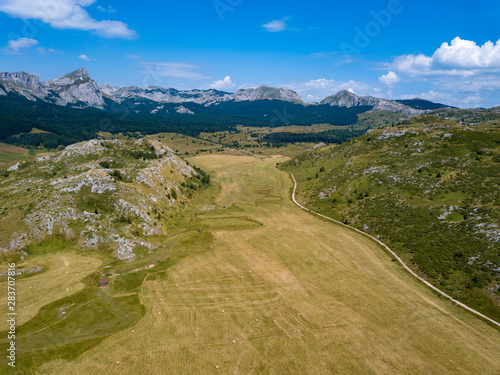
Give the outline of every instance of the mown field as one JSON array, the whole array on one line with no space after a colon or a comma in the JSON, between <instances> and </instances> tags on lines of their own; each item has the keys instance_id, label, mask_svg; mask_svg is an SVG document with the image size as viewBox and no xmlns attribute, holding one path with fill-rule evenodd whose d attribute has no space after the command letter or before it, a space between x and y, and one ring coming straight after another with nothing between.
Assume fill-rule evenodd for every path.
<instances>
[{"instance_id":1,"label":"mown field","mask_svg":"<svg viewBox=\"0 0 500 375\"><path fill-rule=\"evenodd\" d=\"M193 202L191 209L182 217L184 230L166 238L163 248L136 263L103 262L111 267L104 271L114 275L106 289L87 287L75 295L56 301L40 310L38 315L19 329L24 341L20 341L19 357L25 359L23 371L41 374L420 374L498 374L500 367L500 334L498 330L436 295L405 272L384 250L369 239L340 226L325 222L297 208L290 200L291 181L288 175L273 168L285 158L225 155L213 154L189 158L189 162L210 173L221 189L214 200L207 193ZM68 317L56 316L61 307L66 308ZM80 303L90 295L91 303ZM155 268L144 268L150 263L156 263ZM0 371L7 372L3 362Z\"/></svg>"},{"instance_id":2,"label":"mown field","mask_svg":"<svg viewBox=\"0 0 500 375\"><path fill-rule=\"evenodd\" d=\"M326 215L347 223L378 237L399 254L411 267L447 293L500 322L500 233L499 229L500 175L500 133L498 125L491 123L471 126L433 116L415 118L397 126L377 129L341 145L319 148L294 158L283 166L286 171L293 172L298 179L298 196L302 203Z\"/></svg>"}]
</instances>

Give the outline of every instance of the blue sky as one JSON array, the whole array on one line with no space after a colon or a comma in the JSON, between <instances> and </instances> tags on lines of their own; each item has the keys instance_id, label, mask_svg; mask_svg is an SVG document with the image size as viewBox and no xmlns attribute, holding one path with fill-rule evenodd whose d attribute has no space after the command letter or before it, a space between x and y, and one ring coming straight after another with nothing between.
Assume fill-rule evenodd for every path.
<instances>
[{"instance_id":1,"label":"blue sky","mask_svg":"<svg viewBox=\"0 0 500 375\"><path fill-rule=\"evenodd\" d=\"M188 1L152 0L145 2L122 0L0 0L0 71L25 71L39 75L41 80L53 79L84 66L99 84L146 86L150 84L181 89L198 88L215 88L230 91L262 84L293 89L306 101L317 101L342 89L349 89L360 95L394 98L420 97L461 107L500 105L500 2L491 0L484 0L479 7L468 1L443 2L424 0L323 1L199 0Z\"/></svg>"}]
</instances>

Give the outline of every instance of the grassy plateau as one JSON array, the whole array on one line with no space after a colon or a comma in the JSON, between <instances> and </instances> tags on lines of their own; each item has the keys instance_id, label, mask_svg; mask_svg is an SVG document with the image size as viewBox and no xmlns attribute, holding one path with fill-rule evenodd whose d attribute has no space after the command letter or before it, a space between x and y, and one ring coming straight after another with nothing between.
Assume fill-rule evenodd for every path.
<instances>
[{"instance_id":1,"label":"grassy plateau","mask_svg":"<svg viewBox=\"0 0 500 375\"><path fill-rule=\"evenodd\" d=\"M500 334L498 330L437 295L412 277L372 240L341 226L324 221L301 210L290 199L292 183L289 175L276 169L276 163L286 161L285 157L218 154L213 153L189 158L190 163L211 174L213 186L196 197L179 223L180 230L165 237L165 243L154 253L130 263L105 261L101 266L88 258L88 273L94 268L113 275L108 288L88 287L68 297L57 296L32 319L19 328L19 373L61 374L498 374L500 367ZM67 270L50 266L44 274L63 277ZM22 309L29 309L31 301L23 301ZM6 365L0 363L0 372L7 373ZM84 282L89 285L90 276L81 275ZM67 289L64 284L53 289ZM156 267L145 268L150 263Z\"/></svg>"}]
</instances>

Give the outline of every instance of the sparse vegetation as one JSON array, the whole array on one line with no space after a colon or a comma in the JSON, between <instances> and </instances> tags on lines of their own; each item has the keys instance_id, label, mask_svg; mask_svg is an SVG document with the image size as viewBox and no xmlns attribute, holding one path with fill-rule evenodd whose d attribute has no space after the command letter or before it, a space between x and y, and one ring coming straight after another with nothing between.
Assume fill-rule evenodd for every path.
<instances>
[{"instance_id":1,"label":"sparse vegetation","mask_svg":"<svg viewBox=\"0 0 500 375\"><path fill-rule=\"evenodd\" d=\"M470 129L463 125L434 116L416 117L394 129L371 130L368 134L336 147L327 147L309 152L285 164L285 170L293 172L299 178L299 196L308 206L328 215L351 224L378 237L396 251L414 268L434 282L441 289L495 319L500 321L500 304L496 293L500 279L499 229L496 223L500 222L499 205L500 167L492 160L500 154L500 148L494 139L500 139L499 127L487 124ZM319 166L326 171L314 179L309 178Z\"/></svg>"},{"instance_id":2,"label":"sparse vegetation","mask_svg":"<svg viewBox=\"0 0 500 375\"><path fill-rule=\"evenodd\" d=\"M158 238L159 247L150 253L145 249L137 249L142 255L132 263L122 262L110 256L109 250L82 250L77 243L60 236L32 249L24 264L41 263L43 252L58 259L41 276L52 272L53 278L31 276L23 279L22 289L34 286L32 293L39 293L39 288L49 288L35 317L18 327L18 367L34 373L160 373L167 367L173 373L210 373L217 366L227 373L251 373L257 365L261 372L278 372L286 368L290 373L369 372L378 367L432 373L481 372L494 374L499 353L498 332L464 311L438 298L423 285L417 284L374 243L346 229L324 222L297 208L289 201L290 181L287 175L272 168L276 162L284 163L285 158L208 154L188 159L191 163L212 174L211 185L197 194L183 213L170 218L170 235ZM150 217L166 216L161 205L150 205ZM202 182L192 176L181 191ZM73 268L86 261L91 263L86 272ZM102 288L96 284L105 278L109 280ZM102 265L92 266L94 259L102 259ZM132 217L132 224L122 223L117 227L136 226ZM32 302L28 299L23 302L23 310ZM298 355L274 355L297 351ZM76 251L81 258L70 259ZM5 362L0 365L0 372L6 369ZM166 182L160 191L165 194ZM81 289L73 290L75 282Z\"/></svg>"}]
</instances>

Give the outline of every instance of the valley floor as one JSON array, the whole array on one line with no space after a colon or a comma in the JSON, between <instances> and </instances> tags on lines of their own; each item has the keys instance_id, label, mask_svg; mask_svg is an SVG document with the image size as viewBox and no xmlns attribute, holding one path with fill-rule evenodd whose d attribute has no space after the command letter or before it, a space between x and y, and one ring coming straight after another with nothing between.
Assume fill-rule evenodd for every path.
<instances>
[{"instance_id":1,"label":"valley floor","mask_svg":"<svg viewBox=\"0 0 500 375\"><path fill-rule=\"evenodd\" d=\"M190 163L206 170L223 186L215 202L216 209L199 212L200 231L211 232L215 240L209 245L193 243L187 256L165 271L151 272L143 281L139 294L140 302L146 306L146 314L137 324L107 338L72 361L50 360L37 369L40 374L370 374L500 374L500 334L498 330L437 295L412 277L378 245L368 238L336 224L326 222L299 209L290 199L292 182L287 174L273 168L283 158L221 155L212 154L189 158Z\"/></svg>"}]
</instances>

